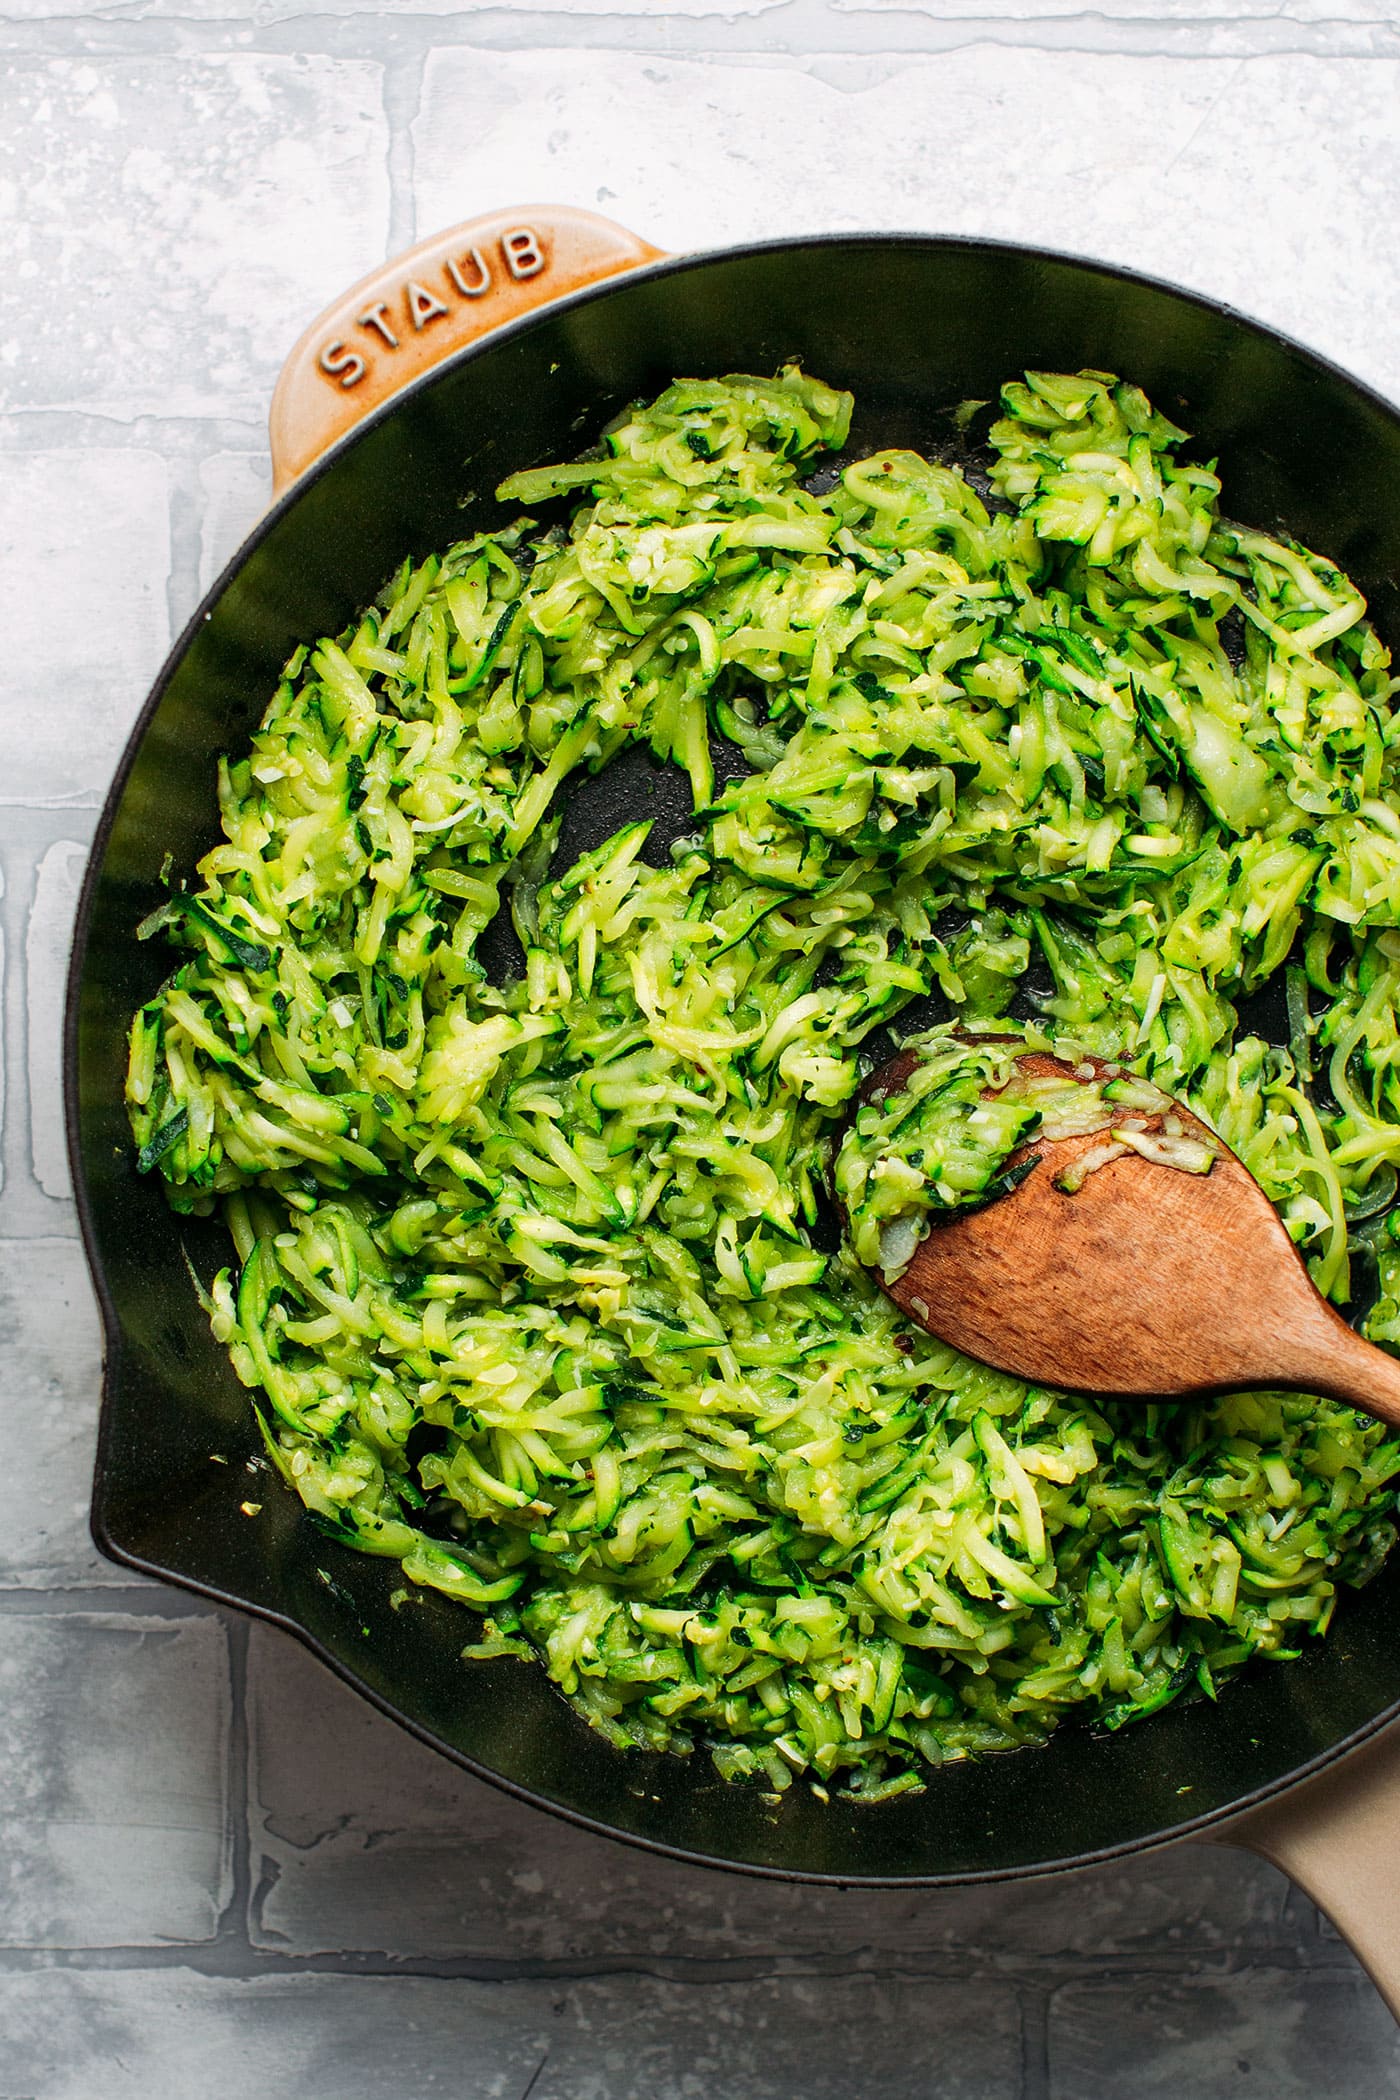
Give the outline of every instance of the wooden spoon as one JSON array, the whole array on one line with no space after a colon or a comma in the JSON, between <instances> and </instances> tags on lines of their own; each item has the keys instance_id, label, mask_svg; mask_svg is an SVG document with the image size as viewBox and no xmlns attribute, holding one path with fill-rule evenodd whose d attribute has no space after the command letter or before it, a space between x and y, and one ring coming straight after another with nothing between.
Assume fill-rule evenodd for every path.
<instances>
[{"instance_id":1,"label":"wooden spoon","mask_svg":"<svg viewBox=\"0 0 1400 2100\"><path fill-rule=\"evenodd\" d=\"M1011 1160L1040 1162L1008 1195L933 1225L888 1294L905 1314L973 1358L1029 1381L1092 1394L1170 1397L1277 1388L1329 1395L1400 1427L1400 1362L1358 1336L1317 1291L1269 1198L1238 1158L1222 1145L1208 1174L1185 1172L1130 1153L1092 1171L1072 1196L1055 1187L1055 1178L1083 1153L1104 1143L1103 1133L1027 1143ZM1083 1079L1105 1076L1104 1062L1091 1058L1075 1068L1045 1053L1029 1053L1016 1060L1024 1072ZM902 1086L918 1060L907 1052L884 1065L862 1092L875 1099ZM1183 1105L1171 1105L1188 1136L1211 1135Z\"/></svg>"}]
</instances>

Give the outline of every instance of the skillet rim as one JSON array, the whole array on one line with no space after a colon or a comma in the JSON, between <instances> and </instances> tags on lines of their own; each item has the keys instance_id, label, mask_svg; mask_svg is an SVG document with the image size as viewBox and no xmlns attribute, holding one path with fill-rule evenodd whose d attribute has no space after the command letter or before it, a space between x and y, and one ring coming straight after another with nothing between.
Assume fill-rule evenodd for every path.
<instances>
[{"instance_id":1,"label":"skillet rim","mask_svg":"<svg viewBox=\"0 0 1400 2100\"><path fill-rule=\"evenodd\" d=\"M123 1380L123 1335L101 1257L79 1130L79 1013L100 872L137 755L184 657L226 590L287 511L351 449L422 393L502 343L633 284L727 263L798 251L882 248L982 253L1091 272L1098 279L1159 292L1277 347L1346 390L1400 430L1400 405L1322 353L1234 306L1161 277L1065 250L983 236L871 230L785 236L674 255L556 298L463 346L389 396L334 442L270 504L214 579L169 649L125 742L94 828L76 912L66 981L62 1042L64 1128L80 1237L102 1322L103 1362L90 1520L93 1541L106 1558L121 1566L283 1630L382 1715L468 1773L529 1806L603 1837L688 1864L771 1880L840 1888L946 1888L1025 1880L1097 1866L1206 1834L1305 1783L1378 1735L1400 1716L1400 1697L1302 1763L1227 1802L1161 1828L1076 1853L1016 1865L935 1873L847 1873L780 1866L697 1850L615 1825L541 1793L448 1743L372 1688L295 1617L146 1558L114 1538L105 1509L108 1468Z\"/></svg>"}]
</instances>

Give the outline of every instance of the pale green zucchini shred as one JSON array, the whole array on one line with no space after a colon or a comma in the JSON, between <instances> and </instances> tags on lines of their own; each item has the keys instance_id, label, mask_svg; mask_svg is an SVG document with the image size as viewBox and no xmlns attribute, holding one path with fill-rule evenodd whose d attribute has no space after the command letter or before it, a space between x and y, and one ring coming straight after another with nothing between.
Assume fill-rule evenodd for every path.
<instances>
[{"instance_id":1,"label":"pale green zucchini shred","mask_svg":"<svg viewBox=\"0 0 1400 2100\"><path fill-rule=\"evenodd\" d=\"M1322 557L1222 518L1218 480L1135 388L1104 374L1032 375L1006 386L991 434L991 502L958 469L895 450L853 463L818 495L802 479L848 433L851 399L789 368L778 377L679 382L616 420L594 460L514 476L507 503L574 502L564 523L516 522L402 569L351 630L295 653L248 750L219 768L223 840L150 922L182 951L174 974L133 1021L128 1096L141 1169L158 1169L178 1210L225 1214L238 1260L212 1287L212 1316L288 1482L333 1533L488 1615L474 1653L537 1653L559 1688L616 1744L710 1751L725 1774L841 1783L877 1799L945 1760L1042 1738L1071 1712L1114 1727L1326 1629L1340 1582L1363 1581L1391 1545L1397 1444L1344 1406L1276 1393L1126 1410L993 1375L907 1326L849 1253L817 1245L820 1192L871 1034L922 993L984 1028L1028 992L1047 1039L1119 1059L1189 1101L1259 1175L1327 1293L1346 1304L1353 1259L1379 1269L1375 1335L1400 1344L1400 1255L1386 1213L1400 1163L1400 829L1394 677L1356 588ZM663 855L637 823L566 868L551 862L563 783L637 741L690 773L694 833ZM1291 1050L1239 1026L1236 1001L1288 965ZM479 942L507 906L527 956L522 976L493 984ZM711 731L749 767L716 789Z\"/></svg>"}]
</instances>

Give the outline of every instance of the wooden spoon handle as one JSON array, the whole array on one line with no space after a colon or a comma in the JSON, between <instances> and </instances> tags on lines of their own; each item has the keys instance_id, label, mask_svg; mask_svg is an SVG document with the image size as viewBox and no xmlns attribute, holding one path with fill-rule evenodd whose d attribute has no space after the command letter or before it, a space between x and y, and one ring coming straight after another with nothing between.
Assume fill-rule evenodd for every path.
<instances>
[{"instance_id":1,"label":"wooden spoon handle","mask_svg":"<svg viewBox=\"0 0 1400 2100\"><path fill-rule=\"evenodd\" d=\"M1400 1427L1400 1362L1375 1345L1362 1339L1318 1296L1309 1320L1290 1323L1277 1336L1277 1352L1271 1366L1273 1380L1300 1389L1326 1394L1368 1412L1393 1427Z\"/></svg>"}]
</instances>

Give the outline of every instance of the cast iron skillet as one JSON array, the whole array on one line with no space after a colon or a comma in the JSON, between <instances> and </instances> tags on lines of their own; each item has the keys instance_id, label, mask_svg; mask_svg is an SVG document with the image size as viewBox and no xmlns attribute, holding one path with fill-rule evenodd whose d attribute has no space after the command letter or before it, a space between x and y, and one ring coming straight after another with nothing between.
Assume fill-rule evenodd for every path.
<instances>
[{"instance_id":1,"label":"cast iron skillet","mask_svg":"<svg viewBox=\"0 0 1400 2100\"><path fill-rule=\"evenodd\" d=\"M121 1099L127 1019L169 967L159 943L137 944L133 929L160 896L162 863L188 870L215 838L214 761L248 736L292 647L345 624L406 554L421 555L498 516L491 492L505 471L574 454L622 404L680 375L773 370L789 356L857 396L856 444L948 449L952 407L1029 366L1130 374L1220 462L1232 515L1298 535L1357 577L1390 644L1400 644L1400 416L1318 357L1237 315L1164 285L1070 258L978 241L888 235L803 239L671 261L601 221L551 209L472 222L361 286L304 337L279 388L273 422L279 479L302 471L225 572L174 650L140 718L104 810L79 911L66 1025L67 1116L82 1227L106 1325L107 1357L92 1519L98 1545L114 1559L283 1624L389 1715L472 1771L590 1828L703 1863L844 1884L986 1880L1097 1860L1210 1826L1254 1804L1254 1818L1229 1833L1282 1859L1334 1910L1351 1888L1348 1929L1374 1967L1383 1965L1387 1929L1356 1915L1357 1874L1385 1883L1380 1795L1329 1776L1266 1810L1257 1805L1374 1732L1400 1708L1400 1554L1363 1594L1345 1597L1332 1634L1288 1667L1256 1666L1212 1704L1179 1705L1114 1737L1068 1726L1045 1748L947 1768L920 1794L868 1809L794 1790L776 1808L755 1788L721 1784L707 1761L618 1752L587 1728L532 1665L459 1661L469 1618L431 1590L395 1611L398 1569L328 1541L264 1469L249 1406L197 1305L185 1259L207 1275L227 1257L220 1228L171 1216L156 1176L137 1177ZM641 806L671 815L666 774L637 761L574 795L574 845L599 840ZM1372 1774L1400 1773L1389 1746L1369 1752ZM1318 1833L1344 1806L1350 1819L1325 1849Z\"/></svg>"}]
</instances>

